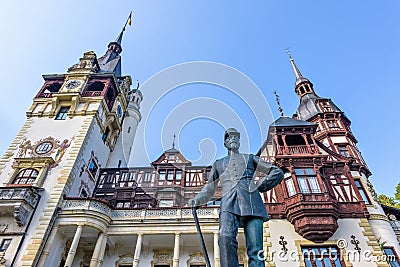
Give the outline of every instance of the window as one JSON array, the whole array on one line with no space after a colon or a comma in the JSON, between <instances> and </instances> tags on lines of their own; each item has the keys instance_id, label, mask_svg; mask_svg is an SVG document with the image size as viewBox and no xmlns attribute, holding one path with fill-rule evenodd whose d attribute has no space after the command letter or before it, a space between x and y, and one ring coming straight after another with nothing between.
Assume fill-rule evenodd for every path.
<instances>
[{"instance_id":1,"label":"window","mask_svg":"<svg viewBox=\"0 0 400 267\"><path fill-rule=\"evenodd\" d=\"M176 180L181 180L182 178L182 170L176 170L175 179Z\"/></svg>"},{"instance_id":2,"label":"window","mask_svg":"<svg viewBox=\"0 0 400 267\"><path fill-rule=\"evenodd\" d=\"M31 168L27 168L20 171L17 175L13 183L16 184L33 184L37 177L39 172L35 169Z\"/></svg>"},{"instance_id":3,"label":"window","mask_svg":"<svg viewBox=\"0 0 400 267\"><path fill-rule=\"evenodd\" d=\"M55 116L55 120L65 120L67 118L67 114L70 108L71 107L61 107L56 117Z\"/></svg>"},{"instance_id":4,"label":"window","mask_svg":"<svg viewBox=\"0 0 400 267\"><path fill-rule=\"evenodd\" d=\"M136 173L138 172L134 171L132 172L131 172L129 177L129 181L135 181Z\"/></svg>"},{"instance_id":5,"label":"window","mask_svg":"<svg viewBox=\"0 0 400 267\"><path fill-rule=\"evenodd\" d=\"M292 178L288 178L290 179L285 180L286 185L288 194L289 197L295 195L296 193L295 187L293 182Z\"/></svg>"},{"instance_id":6,"label":"window","mask_svg":"<svg viewBox=\"0 0 400 267\"><path fill-rule=\"evenodd\" d=\"M102 136L102 141L105 143L107 139L108 135L110 131L108 127L107 127L105 131Z\"/></svg>"},{"instance_id":7,"label":"window","mask_svg":"<svg viewBox=\"0 0 400 267\"><path fill-rule=\"evenodd\" d=\"M302 169L295 169L295 172L300 191L302 193L308 194L309 193L321 193L321 191L317 181L317 178L313 168L306 168Z\"/></svg>"},{"instance_id":8,"label":"window","mask_svg":"<svg viewBox=\"0 0 400 267\"><path fill-rule=\"evenodd\" d=\"M339 152L340 154L344 156L349 157L350 155L347 149L347 146L345 145L340 145L342 146L338 146Z\"/></svg>"},{"instance_id":9,"label":"window","mask_svg":"<svg viewBox=\"0 0 400 267\"><path fill-rule=\"evenodd\" d=\"M306 267L332 267L330 266L341 267L345 265L341 259L339 250L335 247L302 247L302 254Z\"/></svg>"},{"instance_id":10,"label":"window","mask_svg":"<svg viewBox=\"0 0 400 267\"><path fill-rule=\"evenodd\" d=\"M92 160L90 161L88 169L91 174L94 179L97 173L98 167L98 166L95 160L94 159L90 159Z\"/></svg>"},{"instance_id":11,"label":"window","mask_svg":"<svg viewBox=\"0 0 400 267\"><path fill-rule=\"evenodd\" d=\"M82 189L81 194L82 197L88 197L88 194L85 189Z\"/></svg>"},{"instance_id":12,"label":"window","mask_svg":"<svg viewBox=\"0 0 400 267\"><path fill-rule=\"evenodd\" d=\"M89 91L102 91L104 89L105 85L104 83L99 81L95 81L95 82L89 85L86 90Z\"/></svg>"},{"instance_id":13,"label":"window","mask_svg":"<svg viewBox=\"0 0 400 267\"><path fill-rule=\"evenodd\" d=\"M206 180L207 181L208 181L210 174L211 171L210 170L206 170L205 175L206 173L206 178L205 176Z\"/></svg>"},{"instance_id":14,"label":"window","mask_svg":"<svg viewBox=\"0 0 400 267\"><path fill-rule=\"evenodd\" d=\"M160 182L161 180L165 180L166 171L164 170L160 170L159 173L159 178Z\"/></svg>"},{"instance_id":15,"label":"window","mask_svg":"<svg viewBox=\"0 0 400 267\"><path fill-rule=\"evenodd\" d=\"M383 251L387 258L386 259L390 266L393 267L400 267L400 263L397 257L397 255L392 247L384 247Z\"/></svg>"},{"instance_id":16,"label":"window","mask_svg":"<svg viewBox=\"0 0 400 267\"><path fill-rule=\"evenodd\" d=\"M329 128L339 128L339 126L336 120L328 120L327 123Z\"/></svg>"},{"instance_id":17,"label":"window","mask_svg":"<svg viewBox=\"0 0 400 267\"><path fill-rule=\"evenodd\" d=\"M45 88L44 94L45 93L54 93L58 92L62 85L61 83L52 83L48 84Z\"/></svg>"},{"instance_id":18,"label":"window","mask_svg":"<svg viewBox=\"0 0 400 267\"><path fill-rule=\"evenodd\" d=\"M330 102L323 102L322 105L323 111L326 112L332 111L331 107L329 103Z\"/></svg>"},{"instance_id":19,"label":"window","mask_svg":"<svg viewBox=\"0 0 400 267\"><path fill-rule=\"evenodd\" d=\"M175 154L169 154L168 156L168 160L174 160L175 158Z\"/></svg>"},{"instance_id":20,"label":"window","mask_svg":"<svg viewBox=\"0 0 400 267\"><path fill-rule=\"evenodd\" d=\"M159 207L173 207L174 205L174 201L172 200L160 200L159 205Z\"/></svg>"},{"instance_id":21,"label":"window","mask_svg":"<svg viewBox=\"0 0 400 267\"><path fill-rule=\"evenodd\" d=\"M130 125L127 131L128 135L130 133L131 129Z\"/></svg>"},{"instance_id":22,"label":"window","mask_svg":"<svg viewBox=\"0 0 400 267\"><path fill-rule=\"evenodd\" d=\"M220 197L219 199L212 201L208 201L206 205L207 206L220 206L221 202L221 201Z\"/></svg>"},{"instance_id":23,"label":"window","mask_svg":"<svg viewBox=\"0 0 400 267\"><path fill-rule=\"evenodd\" d=\"M169 170L168 172L167 179L168 181L172 181L174 176L174 171L173 170Z\"/></svg>"},{"instance_id":24,"label":"window","mask_svg":"<svg viewBox=\"0 0 400 267\"><path fill-rule=\"evenodd\" d=\"M145 172L144 177L144 182L150 182L151 180L151 172Z\"/></svg>"},{"instance_id":25,"label":"window","mask_svg":"<svg viewBox=\"0 0 400 267\"><path fill-rule=\"evenodd\" d=\"M0 252L2 252L6 251L10 244L12 240L13 239L3 239L0 246Z\"/></svg>"},{"instance_id":26,"label":"window","mask_svg":"<svg viewBox=\"0 0 400 267\"><path fill-rule=\"evenodd\" d=\"M367 204L371 204L371 202L369 200L360 180L354 180L356 186L362 198L366 205Z\"/></svg>"}]
</instances>

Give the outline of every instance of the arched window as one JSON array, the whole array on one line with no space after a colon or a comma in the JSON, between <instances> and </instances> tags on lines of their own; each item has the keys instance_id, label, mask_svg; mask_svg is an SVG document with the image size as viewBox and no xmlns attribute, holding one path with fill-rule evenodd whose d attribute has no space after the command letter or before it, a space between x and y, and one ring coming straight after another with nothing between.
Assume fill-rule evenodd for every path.
<instances>
[{"instance_id":1,"label":"arched window","mask_svg":"<svg viewBox=\"0 0 400 267\"><path fill-rule=\"evenodd\" d=\"M25 168L27 169L23 169L20 171L19 172L15 178L13 183L16 184L33 184L37 177L39 172L38 171L38 170L31 168Z\"/></svg>"}]
</instances>

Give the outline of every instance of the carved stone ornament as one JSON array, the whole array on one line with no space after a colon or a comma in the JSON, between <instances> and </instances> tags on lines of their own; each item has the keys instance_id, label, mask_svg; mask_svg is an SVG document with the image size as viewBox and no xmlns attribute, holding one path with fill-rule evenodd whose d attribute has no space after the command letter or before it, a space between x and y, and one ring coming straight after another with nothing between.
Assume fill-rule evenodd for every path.
<instances>
[{"instance_id":1,"label":"carved stone ornament","mask_svg":"<svg viewBox=\"0 0 400 267\"><path fill-rule=\"evenodd\" d=\"M378 197L376 192L373 187L372 183L368 180L367 181L367 188L368 190L371 194L374 200L375 201L377 202L378 201Z\"/></svg>"},{"instance_id":2,"label":"carved stone ornament","mask_svg":"<svg viewBox=\"0 0 400 267\"><path fill-rule=\"evenodd\" d=\"M75 64L68 69L68 73L73 72L77 72L86 71L84 70L91 72L91 73L95 73L100 69L98 63L96 55L93 51L89 51L89 52L84 53L83 57L81 58L77 64Z\"/></svg>"},{"instance_id":3,"label":"carved stone ornament","mask_svg":"<svg viewBox=\"0 0 400 267\"><path fill-rule=\"evenodd\" d=\"M173 256L173 250L161 249L159 250L154 250L153 263L154 264L160 264L164 263L165 264L169 264L172 262Z\"/></svg>"},{"instance_id":4,"label":"carved stone ornament","mask_svg":"<svg viewBox=\"0 0 400 267\"><path fill-rule=\"evenodd\" d=\"M206 262L204 257L202 253L198 252L194 252L196 253L191 254L189 259L187 263L189 267L192 264L201 264L205 265Z\"/></svg>"},{"instance_id":5,"label":"carved stone ornament","mask_svg":"<svg viewBox=\"0 0 400 267\"><path fill-rule=\"evenodd\" d=\"M27 219L29 215L29 211L23 206L20 204L18 205L16 205L14 209L14 218L16 219L17 225L21 227L24 225L25 225Z\"/></svg>"},{"instance_id":6,"label":"carved stone ornament","mask_svg":"<svg viewBox=\"0 0 400 267\"><path fill-rule=\"evenodd\" d=\"M119 264L115 266L118 266L123 264L124 266L129 264L132 265L134 260L134 259L133 255L128 254L122 255L121 255L116 263Z\"/></svg>"}]
</instances>

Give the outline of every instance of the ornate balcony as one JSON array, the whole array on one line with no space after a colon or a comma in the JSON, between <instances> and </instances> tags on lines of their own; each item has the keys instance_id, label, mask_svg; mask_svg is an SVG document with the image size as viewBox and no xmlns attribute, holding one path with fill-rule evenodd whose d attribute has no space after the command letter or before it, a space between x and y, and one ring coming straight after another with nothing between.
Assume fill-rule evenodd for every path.
<instances>
[{"instance_id":1,"label":"ornate balcony","mask_svg":"<svg viewBox=\"0 0 400 267\"><path fill-rule=\"evenodd\" d=\"M13 215L16 220L17 225L21 227L25 224L27 220L33 212L37 205L40 199L40 196L35 188L31 187L0 187L0 206L2 209L5 216L9 215Z\"/></svg>"},{"instance_id":2,"label":"ornate balcony","mask_svg":"<svg viewBox=\"0 0 400 267\"><path fill-rule=\"evenodd\" d=\"M328 239L334 234L338 227L339 211L340 209L338 204L326 193L322 193L320 194L298 194L290 198L286 202L286 209L287 219L294 225L295 231L305 238L306 238L317 243L323 242Z\"/></svg>"}]
</instances>

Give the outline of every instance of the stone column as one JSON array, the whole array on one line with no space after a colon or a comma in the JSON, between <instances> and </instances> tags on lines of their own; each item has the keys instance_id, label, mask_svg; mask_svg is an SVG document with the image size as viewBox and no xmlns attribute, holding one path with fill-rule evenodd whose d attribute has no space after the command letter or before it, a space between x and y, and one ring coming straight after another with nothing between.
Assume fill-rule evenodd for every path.
<instances>
[{"instance_id":1,"label":"stone column","mask_svg":"<svg viewBox=\"0 0 400 267\"><path fill-rule=\"evenodd\" d=\"M179 267L179 258L180 242L180 233L176 233L175 236L174 250L173 257L173 267Z\"/></svg>"},{"instance_id":2,"label":"stone column","mask_svg":"<svg viewBox=\"0 0 400 267\"><path fill-rule=\"evenodd\" d=\"M96 267L98 266L100 262L100 258L99 258L101 251L101 250L103 243L104 234L105 233L101 232L98 237L92 257L90 263L90 267Z\"/></svg>"},{"instance_id":3,"label":"stone column","mask_svg":"<svg viewBox=\"0 0 400 267\"><path fill-rule=\"evenodd\" d=\"M214 267L220 267L220 254L218 242L219 233L218 232L214 232Z\"/></svg>"},{"instance_id":4,"label":"stone column","mask_svg":"<svg viewBox=\"0 0 400 267\"><path fill-rule=\"evenodd\" d=\"M103 237L103 240L101 246L99 257L98 267L101 267L103 263L104 256L107 243L107 233L105 233Z\"/></svg>"},{"instance_id":5,"label":"stone column","mask_svg":"<svg viewBox=\"0 0 400 267\"><path fill-rule=\"evenodd\" d=\"M46 261L50 253L50 249L53 243L55 237L57 233L59 228L58 224L55 224L49 237L46 242L42 255L38 263L38 266L45 266Z\"/></svg>"},{"instance_id":6,"label":"stone column","mask_svg":"<svg viewBox=\"0 0 400 267\"><path fill-rule=\"evenodd\" d=\"M138 267L139 265L140 258L141 254L142 241L143 237L143 233L139 233L137 239L137 241L134 255L133 264L132 266L134 267Z\"/></svg>"},{"instance_id":7,"label":"stone column","mask_svg":"<svg viewBox=\"0 0 400 267\"><path fill-rule=\"evenodd\" d=\"M70 248L66 261L64 267L71 267L75 256L79 241L82 232L83 226L84 225L78 225L75 235Z\"/></svg>"}]
</instances>

